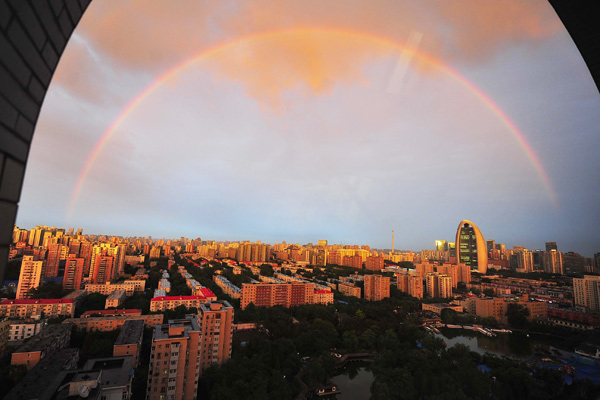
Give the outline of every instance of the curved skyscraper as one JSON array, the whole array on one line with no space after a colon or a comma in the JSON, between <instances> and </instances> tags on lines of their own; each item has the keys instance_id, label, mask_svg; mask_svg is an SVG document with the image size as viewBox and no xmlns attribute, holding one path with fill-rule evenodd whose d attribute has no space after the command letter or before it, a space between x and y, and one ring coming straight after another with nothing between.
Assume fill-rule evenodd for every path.
<instances>
[{"instance_id":1,"label":"curved skyscraper","mask_svg":"<svg viewBox=\"0 0 600 400\"><path fill-rule=\"evenodd\" d=\"M456 257L458 263L463 263L469 266L472 271L476 271L480 273L486 273L487 269L488 259L487 248L485 240L478 227L470 221L464 220L459 223L456 235Z\"/></svg>"}]
</instances>

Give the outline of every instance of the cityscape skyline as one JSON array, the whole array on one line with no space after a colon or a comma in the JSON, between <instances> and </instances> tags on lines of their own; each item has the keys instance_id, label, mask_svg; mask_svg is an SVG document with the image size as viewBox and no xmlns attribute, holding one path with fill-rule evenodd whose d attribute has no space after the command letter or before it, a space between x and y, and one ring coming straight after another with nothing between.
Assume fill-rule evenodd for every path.
<instances>
[{"instance_id":1,"label":"cityscape skyline","mask_svg":"<svg viewBox=\"0 0 600 400\"><path fill-rule=\"evenodd\" d=\"M599 194L595 184L600 170L593 150L599 146L600 98L580 55L549 3L543 2L508 2L509 7L471 3L462 5L380 2L367 7L358 2L332 2L326 9L317 3L261 2L236 8L227 3L199 6L192 1L177 9L158 2L96 3L90 5L65 51L44 102L31 151L16 225L86 226L90 231L167 237L192 236L199 232L214 239L309 242L323 236L334 242L366 243L379 248L389 248L389 230L395 229L397 245L405 249L429 248L434 238L452 240L455 222L467 218L480 226L485 237L534 249L551 239L563 249L590 255L598 251ZM128 15L138 15L140 20L124 22Z\"/></svg>"},{"instance_id":2,"label":"cityscape skyline","mask_svg":"<svg viewBox=\"0 0 600 400\"><path fill-rule=\"evenodd\" d=\"M217 239L200 235L185 236L177 235L168 237L166 236L142 235L123 235L116 233L106 233L86 232L84 228L77 228L78 235L82 235L88 237L113 237L127 239L135 238L140 239L149 239L153 241L179 241L183 239L191 241L200 240L204 242L225 243L263 243L269 245L273 245L283 243L290 245L298 245L305 246L311 244L315 246L324 241L330 245L355 246L368 246L373 250L384 251L407 252L413 252L417 253L423 250L439 250L439 246L446 246L450 243L454 244L458 231L456 231L452 237L444 239L445 238L432 239L432 245L429 247L415 248L404 248L395 246L394 239L394 231L392 230L390 241L391 246L375 246L367 242L335 242L325 238L320 239L316 238L303 242L299 242L289 241L284 238L280 238L272 241L268 241L260 239L240 238ZM524 248L530 251L549 250L549 246L561 252L578 252L574 250L570 249L559 248L561 244L554 241L545 241L541 244L537 244L533 246L523 246L523 243L504 242L491 238L487 238L481 232L484 242L492 242L496 245L503 245L508 250L515 248L519 249ZM31 227L22 227L15 225L15 229L30 231L44 226L50 230L61 230L68 233L71 230L75 231L75 228L58 227L39 224ZM590 254L584 253L578 253L586 258L593 258L598 252L597 250ZM464 220L460 222L472 222Z\"/></svg>"}]
</instances>

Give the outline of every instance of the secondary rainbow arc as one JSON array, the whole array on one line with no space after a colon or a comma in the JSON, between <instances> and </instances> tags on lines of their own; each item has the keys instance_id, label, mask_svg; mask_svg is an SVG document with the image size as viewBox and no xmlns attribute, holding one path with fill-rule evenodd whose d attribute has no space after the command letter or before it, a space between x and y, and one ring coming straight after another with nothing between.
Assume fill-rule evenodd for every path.
<instances>
[{"instance_id":1,"label":"secondary rainbow arc","mask_svg":"<svg viewBox=\"0 0 600 400\"><path fill-rule=\"evenodd\" d=\"M79 195L87 177L95 162L108 142L127 118L139 105L162 85L196 62L228 47L238 45L246 41L256 40L272 36L293 33L323 33L345 35L369 39L402 51L408 51L419 60L438 69L458 82L481 101L505 126L525 153L543 183L545 190L553 205L558 206L556 197L551 180L542 165L538 157L522 133L506 114L486 93L455 70L427 54L408 48L388 38L376 36L368 33L339 29L307 28L290 29L264 32L229 41L204 50L192 57L174 66L155 80L136 96L132 99L99 139L90 153L79 175L71 197L67 215L71 215L77 202Z\"/></svg>"}]
</instances>

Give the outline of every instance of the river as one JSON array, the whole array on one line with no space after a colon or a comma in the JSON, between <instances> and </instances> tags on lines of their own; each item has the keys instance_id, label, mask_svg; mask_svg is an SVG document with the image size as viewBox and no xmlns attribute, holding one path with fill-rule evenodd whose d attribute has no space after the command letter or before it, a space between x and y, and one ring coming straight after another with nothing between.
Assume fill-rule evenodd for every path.
<instances>
[{"instance_id":1,"label":"river","mask_svg":"<svg viewBox=\"0 0 600 400\"><path fill-rule=\"evenodd\" d=\"M342 391L341 393L331 397L338 400L359 400L368 399L371 397L370 388L374 380L374 376L369 367L368 363L349 362L343 368L341 374L331 378L331 381L337 385Z\"/></svg>"},{"instance_id":2,"label":"river","mask_svg":"<svg viewBox=\"0 0 600 400\"><path fill-rule=\"evenodd\" d=\"M458 343L468 346L471 350L481 354L488 352L500 356L505 356L516 359L523 360L527 360L533 355L538 352L547 351L552 347L558 347L562 344L558 339L554 339L541 335L527 334L518 332L510 333L499 333L494 337L489 337L479 333L463 329L440 328L441 334L435 334L446 342L448 348L453 346Z\"/></svg>"},{"instance_id":3,"label":"river","mask_svg":"<svg viewBox=\"0 0 600 400\"><path fill-rule=\"evenodd\" d=\"M537 353L553 351L553 349L562 347L563 343L558 339L554 339L543 335L527 334L518 332L510 333L500 333L494 337L488 337L483 334L463 329L440 328L441 334L435 335L444 340L448 348L460 343L466 345L472 350L483 355L487 352L499 356L504 356L524 361L529 360ZM335 396L326 397L340 400L361 400L370 398L370 387L374 380L374 376L370 369L370 363L349 363L341 370L341 374L330 379L343 391ZM598 382L598 369L594 368L591 375L581 376L581 378L588 378Z\"/></svg>"}]
</instances>

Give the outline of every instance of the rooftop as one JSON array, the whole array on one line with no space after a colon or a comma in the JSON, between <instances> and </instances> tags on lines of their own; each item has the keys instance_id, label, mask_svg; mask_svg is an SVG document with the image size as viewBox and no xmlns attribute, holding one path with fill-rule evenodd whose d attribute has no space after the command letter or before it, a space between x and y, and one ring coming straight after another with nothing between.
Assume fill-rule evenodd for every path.
<instances>
[{"instance_id":1,"label":"rooftop","mask_svg":"<svg viewBox=\"0 0 600 400\"><path fill-rule=\"evenodd\" d=\"M206 298L205 296L201 295L196 295L192 296L162 296L153 298L152 301L164 301L183 300L205 300Z\"/></svg>"},{"instance_id":2,"label":"rooftop","mask_svg":"<svg viewBox=\"0 0 600 400\"><path fill-rule=\"evenodd\" d=\"M63 298L64 299L21 299L5 300L0 303L0 305L19 305L40 304L72 304L75 302L71 299L67 299Z\"/></svg>"},{"instance_id":3,"label":"rooftop","mask_svg":"<svg viewBox=\"0 0 600 400\"><path fill-rule=\"evenodd\" d=\"M200 329L196 318L190 317L185 319L169 320L167 324L163 324L155 326L154 340L160 340L179 337L188 337L190 331L199 331Z\"/></svg>"},{"instance_id":4,"label":"rooftop","mask_svg":"<svg viewBox=\"0 0 600 400\"><path fill-rule=\"evenodd\" d=\"M71 328L71 324L51 324L39 333L31 338L15 350L14 353L22 353L42 351L44 350L56 342L56 338L65 334L70 334Z\"/></svg>"},{"instance_id":5,"label":"rooftop","mask_svg":"<svg viewBox=\"0 0 600 400\"><path fill-rule=\"evenodd\" d=\"M208 303L200 304L199 309L199 311L203 312L218 311L223 309L224 308L233 308L231 304L228 301L224 300L221 300L217 301L213 301Z\"/></svg>"},{"instance_id":6,"label":"rooftop","mask_svg":"<svg viewBox=\"0 0 600 400\"><path fill-rule=\"evenodd\" d=\"M138 309L122 309L118 310L91 310L84 312L81 316L82 318L91 316L96 315L108 316L127 315L141 315L142 311Z\"/></svg>"},{"instance_id":7,"label":"rooftop","mask_svg":"<svg viewBox=\"0 0 600 400\"><path fill-rule=\"evenodd\" d=\"M127 320L122 327L119 335L114 344L116 345L133 344L140 342L141 338L143 334L144 324L144 320Z\"/></svg>"},{"instance_id":8,"label":"rooftop","mask_svg":"<svg viewBox=\"0 0 600 400\"><path fill-rule=\"evenodd\" d=\"M63 369L73 367L69 365L78 359L79 350L74 348L63 349L59 352L55 352L45 357L35 366L29 372L5 397L6 400L15 400L20 399L24 400L35 399L49 398L59 386L63 378L56 374Z\"/></svg>"}]
</instances>

